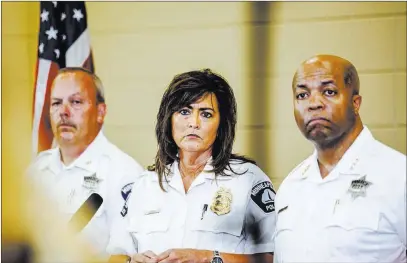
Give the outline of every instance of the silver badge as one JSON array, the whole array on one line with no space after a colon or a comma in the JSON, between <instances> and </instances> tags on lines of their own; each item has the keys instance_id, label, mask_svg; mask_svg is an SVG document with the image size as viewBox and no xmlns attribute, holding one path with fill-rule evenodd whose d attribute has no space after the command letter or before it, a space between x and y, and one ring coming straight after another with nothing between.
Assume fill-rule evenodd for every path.
<instances>
[{"instance_id":1,"label":"silver badge","mask_svg":"<svg viewBox=\"0 0 407 263\"><path fill-rule=\"evenodd\" d=\"M83 186L84 188L89 190L96 191L98 188L99 184L101 180L101 179L96 176L96 173L90 176L84 176Z\"/></svg>"},{"instance_id":2,"label":"silver badge","mask_svg":"<svg viewBox=\"0 0 407 263\"><path fill-rule=\"evenodd\" d=\"M368 181L366 181L366 175L365 175L359 179L351 181L351 184L348 190L348 192L350 192L353 199L354 201L358 196L365 197L366 195L366 190L372 183Z\"/></svg>"}]
</instances>

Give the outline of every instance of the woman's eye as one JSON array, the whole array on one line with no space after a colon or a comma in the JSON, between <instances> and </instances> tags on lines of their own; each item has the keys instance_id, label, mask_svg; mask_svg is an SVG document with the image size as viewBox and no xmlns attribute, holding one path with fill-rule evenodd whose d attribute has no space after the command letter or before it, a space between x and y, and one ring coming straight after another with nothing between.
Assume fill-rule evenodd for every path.
<instances>
[{"instance_id":1,"label":"woman's eye","mask_svg":"<svg viewBox=\"0 0 407 263\"><path fill-rule=\"evenodd\" d=\"M211 118L213 116L212 113L208 112L202 112L202 116L206 118Z\"/></svg>"},{"instance_id":2,"label":"woman's eye","mask_svg":"<svg viewBox=\"0 0 407 263\"><path fill-rule=\"evenodd\" d=\"M178 112L182 115L186 115L189 114L190 111L186 109L182 109Z\"/></svg>"}]
</instances>

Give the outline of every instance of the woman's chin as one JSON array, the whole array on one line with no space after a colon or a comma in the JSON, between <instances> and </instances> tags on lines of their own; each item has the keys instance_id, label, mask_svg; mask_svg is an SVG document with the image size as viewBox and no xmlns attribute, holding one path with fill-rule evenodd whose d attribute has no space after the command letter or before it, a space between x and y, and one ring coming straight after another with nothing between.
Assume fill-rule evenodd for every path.
<instances>
[{"instance_id":1,"label":"woman's chin","mask_svg":"<svg viewBox=\"0 0 407 263\"><path fill-rule=\"evenodd\" d=\"M184 152L203 152L206 150L204 149L203 149L201 144L197 143L186 143L182 145L181 144L180 150Z\"/></svg>"}]
</instances>

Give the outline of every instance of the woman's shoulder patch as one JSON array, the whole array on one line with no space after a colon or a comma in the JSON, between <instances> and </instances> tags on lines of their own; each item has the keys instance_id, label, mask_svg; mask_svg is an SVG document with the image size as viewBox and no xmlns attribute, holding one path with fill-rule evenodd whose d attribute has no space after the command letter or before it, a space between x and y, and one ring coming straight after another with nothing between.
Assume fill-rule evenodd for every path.
<instances>
[{"instance_id":1,"label":"woman's shoulder patch","mask_svg":"<svg viewBox=\"0 0 407 263\"><path fill-rule=\"evenodd\" d=\"M275 211L274 201L276 193L275 192L270 181L264 181L257 184L252 188L251 193L251 198L261 210L266 213L270 213L274 211Z\"/></svg>"}]
</instances>

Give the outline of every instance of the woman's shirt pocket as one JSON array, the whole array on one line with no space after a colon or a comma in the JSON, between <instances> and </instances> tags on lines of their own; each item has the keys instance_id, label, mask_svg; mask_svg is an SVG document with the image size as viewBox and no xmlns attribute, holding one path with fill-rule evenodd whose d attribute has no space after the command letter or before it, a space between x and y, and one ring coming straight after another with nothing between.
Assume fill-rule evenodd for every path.
<instances>
[{"instance_id":1,"label":"woman's shirt pocket","mask_svg":"<svg viewBox=\"0 0 407 263\"><path fill-rule=\"evenodd\" d=\"M158 253L165 251L167 249L162 246L169 243L171 243L168 239L171 237L167 233L169 229L170 219L163 211L151 210L144 210L143 212L132 216L129 220L129 226L128 230L136 244L138 252L142 253L148 250Z\"/></svg>"},{"instance_id":2,"label":"woman's shirt pocket","mask_svg":"<svg viewBox=\"0 0 407 263\"><path fill-rule=\"evenodd\" d=\"M232 253L243 250L242 246L244 245L243 234L245 215L244 204L232 205L230 212L218 215L209 208L202 217L199 210L195 211L189 227L190 231L188 240L195 244L195 247L200 247L212 250L217 250Z\"/></svg>"}]
</instances>

